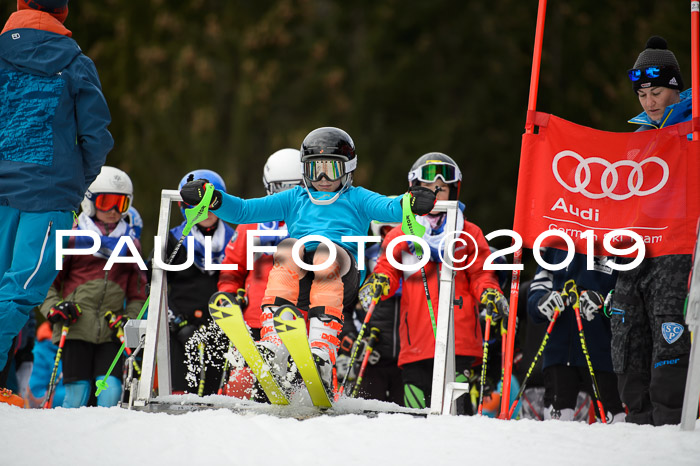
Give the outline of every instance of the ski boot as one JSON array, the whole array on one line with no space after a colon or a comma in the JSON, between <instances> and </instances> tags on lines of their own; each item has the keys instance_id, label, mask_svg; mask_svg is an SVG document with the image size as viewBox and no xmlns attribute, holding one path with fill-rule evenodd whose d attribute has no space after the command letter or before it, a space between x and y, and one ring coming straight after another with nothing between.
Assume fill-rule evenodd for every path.
<instances>
[{"instance_id":1,"label":"ski boot","mask_svg":"<svg viewBox=\"0 0 700 466\"><path fill-rule=\"evenodd\" d=\"M289 352L275 332L273 325L273 314L277 307L264 307L261 317L262 326L261 329L261 340L256 342L256 346L264 360L268 363L271 372L278 381L286 381L290 357Z\"/></svg>"},{"instance_id":2,"label":"ski boot","mask_svg":"<svg viewBox=\"0 0 700 466\"><path fill-rule=\"evenodd\" d=\"M329 355L321 350L314 347L311 352L318 371L319 375L327 393L331 396L334 392L333 385L333 370L334 366Z\"/></svg>"}]
</instances>

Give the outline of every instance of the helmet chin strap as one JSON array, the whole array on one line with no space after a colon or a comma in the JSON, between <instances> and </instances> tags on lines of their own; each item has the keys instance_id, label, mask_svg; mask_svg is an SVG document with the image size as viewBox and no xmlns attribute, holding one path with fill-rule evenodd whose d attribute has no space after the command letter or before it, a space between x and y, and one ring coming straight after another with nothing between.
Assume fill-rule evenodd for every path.
<instances>
[{"instance_id":1,"label":"helmet chin strap","mask_svg":"<svg viewBox=\"0 0 700 466\"><path fill-rule=\"evenodd\" d=\"M314 198L314 197L309 188L306 177L304 177L304 187L308 195L310 200L313 204L320 205L329 205L335 202L342 193L351 185L352 181L352 174L347 174L347 178L343 185L336 193L331 199L322 200ZM320 190L315 192L321 192Z\"/></svg>"}]
</instances>

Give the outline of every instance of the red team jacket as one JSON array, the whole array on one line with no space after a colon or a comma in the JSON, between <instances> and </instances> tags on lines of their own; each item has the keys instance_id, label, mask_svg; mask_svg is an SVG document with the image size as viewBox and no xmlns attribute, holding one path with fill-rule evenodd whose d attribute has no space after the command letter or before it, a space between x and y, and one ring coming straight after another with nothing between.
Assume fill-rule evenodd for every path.
<instances>
[{"instance_id":1,"label":"red team jacket","mask_svg":"<svg viewBox=\"0 0 700 466\"><path fill-rule=\"evenodd\" d=\"M400 227L396 227L387 234L382 244L382 250L374 272L386 274L390 279L390 292L386 299L395 293L402 278L403 280L400 308L400 352L398 362L399 366L422 360L434 358L435 341L420 269L414 272L403 272L393 267L386 258L386 247L392 239L403 234ZM478 253L475 261L468 269L455 273L455 301L463 300L462 307L454 305L455 337L455 355L482 357L482 334L478 318L479 297L486 288L500 289L497 279L493 271L483 271L483 263L490 253L488 244L480 228L465 220L463 230L475 238L478 245ZM438 268L435 262L429 261L425 267L430 295L437 323L439 294L438 279ZM417 257L411 253L407 242L401 242L394 248L393 255L396 261L404 264L417 263ZM470 262L475 253L474 243L467 239L466 253L468 258L466 263ZM464 250L457 250L454 255L458 259L464 255Z\"/></svg>"},{"instance_id":2,"label":"red team jacket","mask_svg":"<svg viewBox=\"0 0 700 466\"><path fill-rule=\"evenodd\" d=\"M246 266L247 250L247 230L258 230L258 223L239 225L236 230L236 234L229 243L226 248L223 264L238 264L238 271L220 271L218 286L219 291L235 294L239 288L245 289L249 302L247 307L244 311L244 319L251 328L261 328L260 318L261 314L261 302L266 288L268 276L273 264L273 256L259 253L254 256L253 270L247 270Z\"/></svg>"}]
</instances>

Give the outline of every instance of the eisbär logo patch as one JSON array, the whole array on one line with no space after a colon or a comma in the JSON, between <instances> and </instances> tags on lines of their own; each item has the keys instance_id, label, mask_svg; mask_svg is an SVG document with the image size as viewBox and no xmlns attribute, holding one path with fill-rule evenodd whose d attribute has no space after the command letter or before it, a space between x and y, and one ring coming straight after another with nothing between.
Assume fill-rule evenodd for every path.
<instances>
[{"instance_id":1,"label":"eisb\u00e4r logo patch","mask_svg":"<svg viewBox=\"0 0 700 466\"><path fill-rule=\"evenodd\" d=\"M684 327L680 324L673 322L667 322L662 324L661 328L664 339L670 344L672 344L678 340L684 331Z\"/></svg>"}]
</instances>

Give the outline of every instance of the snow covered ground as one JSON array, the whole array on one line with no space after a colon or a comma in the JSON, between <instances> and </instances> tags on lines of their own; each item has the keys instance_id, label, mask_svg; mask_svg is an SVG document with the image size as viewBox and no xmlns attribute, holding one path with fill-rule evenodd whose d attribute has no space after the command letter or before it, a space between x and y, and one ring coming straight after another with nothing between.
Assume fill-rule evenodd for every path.
<instances>
[{"instance_id":1,"label":"snow covered ground","mask_svg":"<svg viewBox=\"0 0 700 466\"><path fill-rule=\"evenodd\" d=\"M356 466L419 465L578 465L674 465L700 465L700 421L693 432L682 432L678 426L655 427L620 424L606 426L554 421L503 421L482 417L462 417L440 416L417 417L406 414L381 414L373 418L355 414L317 416L302 420L274 415L273 407L258 413L238 414L226 409L209 410L177 415L131 411L120 408L93 408L41 410L24 410L0 403L0 466L39 465L198 465L202 464L251 465L352 465ZM386 403L372 402L380 406L386 409Z\"/></svg>"}]
</instances>

